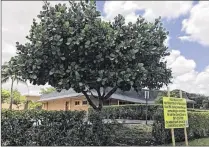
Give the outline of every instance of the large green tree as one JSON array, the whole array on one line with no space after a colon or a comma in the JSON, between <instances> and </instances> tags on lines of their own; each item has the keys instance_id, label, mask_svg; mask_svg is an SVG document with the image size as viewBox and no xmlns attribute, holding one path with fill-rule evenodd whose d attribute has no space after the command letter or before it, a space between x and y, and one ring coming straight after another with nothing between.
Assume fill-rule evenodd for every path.
<instances>
[{"instance_id":1,"label":"large green tree","mask_svg":"<svg viewBox=\"0 0 209 147\"><path fill-rule=\"evenodd\" d=\"M58 90L73 88L77 92L82 92L85 96L92 107L97 110L101 110L104 101L108 99L118 89L126 91L132 88L136 90L146 87L153 89L159 89L165 84L170 83L171 74L171 70L166 67L165 56L170 55L164 43L169 33L164 29L160 19L156 19L153 23L146 21L143 17L139 16L135 23L125 23L125 18L121 15L117 15L113 22L106 22L100 19L101 14L96 8L95 2L82 2L80 3L70 2L70 7L60 4L52 6L47 2L43 7L43 9L38 16L39 21L33 20L29 35L26 37L29 41L25 44L21 44L17 41L17 49L19 69L24 78L28 80L33 84L43 85L47 83ZM99 104L95 106L91 96L98 98Z\"/></svg>"},{"instance_id":2,"label":"large green tree","mask_svg":"<svg viewBox=\"0 0 209 147\"><path fill-rule=\"evenodd\" d=\"M15 81L16 81L18 85L19 82L21 82L26 84L26 80L23 79L20 73L22 73L19 70L20 68L17 62L17 57L12 57L10 61L9 62L5 62L5 63L3 66L2 64L1 80L2 83L5 83L9 81L9 79L11 79L11 83L10 96L10 105L9 109L12 110L13 98L13 86Z\"/></svg>"}]
</instances>

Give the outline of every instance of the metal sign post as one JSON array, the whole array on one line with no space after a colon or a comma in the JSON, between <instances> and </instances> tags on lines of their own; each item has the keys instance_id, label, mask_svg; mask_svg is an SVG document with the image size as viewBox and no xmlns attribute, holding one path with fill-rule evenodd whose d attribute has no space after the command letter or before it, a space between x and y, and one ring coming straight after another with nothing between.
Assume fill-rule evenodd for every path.
<instances>
[{"instance_id":1,"label":"metal sign post","mask_svg":"<svg viewBox=\"0 0 209 147\"><path fill-rule=\"evenodd\" d=\"M171 132L172 140L172 145L175 146L175 141L174 128L171 128ZM169 98L170 96L170 90L168 86L167 88L167 94Z\"/></svg>"},{"instance_id":2,"label":"metal sign post","mask_svg":"<svg viewBox=\"0 0 209 147\"><path fill-rule=\"evenodd\" d=\"M146 103L146 124L147 126L147 122L148 110L148 103L149 95L149 91L145 91L145 95Z\"/></svg>"},{"instance_id":3,"label":"metal sign post","mask_svg":"<svg viewBox=\"0 0 209 147\"><path fill-rule=\"evenodd\" d=\"M187 131L186 126L184 129L185 141L186 146L188 146L188 142ZM182 91L180 89L179 94L180 92L180 98L184 97L182 95Z\"/></svg>"}]
</instances>

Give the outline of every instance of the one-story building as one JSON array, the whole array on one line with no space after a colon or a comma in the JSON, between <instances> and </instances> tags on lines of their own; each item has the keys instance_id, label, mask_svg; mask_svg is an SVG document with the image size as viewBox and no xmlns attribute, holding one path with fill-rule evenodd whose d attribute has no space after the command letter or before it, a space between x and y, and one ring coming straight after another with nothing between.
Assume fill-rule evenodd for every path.
<instances>
[{"instance_id":1,"label":"one-story building","mask_svg":"<svg viewBox=\"0 0 209 147\"><path fill-rule=\"evenodd\" d=\"M82 93L78 93L71 89L69 90L63 90L60 92L54 92L49 94L45 94L40 96L40 100L38 100L38 102L42 102L43 106L42 105L42 109L47 110L83 110L87 111L89 107L88 101ZM135 104L146 104L144 103L150 104L154 104L159 92L160 91L153 91L143 90L139 92L138 93L133 90L124 92L120 90L117 90L108 100L104 102L104 105L116 105ZM191 100L186 97L187 103L192 103L195 102ZM97 99L91 98L93 102L97 105L98 103ZM96 95L96 92L91 92L95 95Z\"/></svg>"}]
</instances>

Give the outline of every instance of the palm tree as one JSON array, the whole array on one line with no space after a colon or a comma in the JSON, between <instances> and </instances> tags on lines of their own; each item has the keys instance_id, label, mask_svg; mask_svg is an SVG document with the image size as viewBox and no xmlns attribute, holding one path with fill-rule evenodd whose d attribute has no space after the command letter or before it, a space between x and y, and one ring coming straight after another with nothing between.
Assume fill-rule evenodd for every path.
<instances>
[{"instance_id":1,"label":"palm tree","mask_svg":"<svg viewBox=\"0 0 209 147\"><path fill-rule=\"evenodd\" d=\"M14 61L13 59L15 58L12 58L9 62L5 62L3 66L2 64L2 70L1 81L2 83L6 83L10 78L11 80L11 86L10 93L11 91L10 98L10 105L9 109L12 110L13 98L13 86L15 81L16 81L18 85L18 82L26 83L26 81L22 79L20 75L18 75L18 74L17 70L18 71L16 67L19 66Z\"/></svg>"}]
</instances>

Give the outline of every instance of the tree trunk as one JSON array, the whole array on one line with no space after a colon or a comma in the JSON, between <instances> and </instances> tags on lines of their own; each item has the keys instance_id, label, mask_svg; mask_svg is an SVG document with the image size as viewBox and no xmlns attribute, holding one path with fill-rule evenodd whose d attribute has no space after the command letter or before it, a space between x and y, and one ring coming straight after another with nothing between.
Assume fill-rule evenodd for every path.
<instances>
[{"instance_id":1,"label":"tree trunk","mask_svg":"<svg viewBox=\"0 0 209 147\"><path fill-rule=\"evenodd\" d=\"M100 90L100 88L94 89L96 90L98 94L97 99L98 97L98 104L99 102L98 106L95 105L88 94L87 95L87 91L82 91L82 92L86 98L90 106L92 106L92 108L98 112L102 112L101 111L103 107L104 100L108 100L111 96L117 89L118 88L117 86L113 88L105 95L105 91L103 94L104 95L101 95ZM94 95L93 97L95 97Z\"/></svg>"},{"instance_id":2,"label":"tree trunk","mask_svg":"<svg viewBox=\"0 0 209 147\"><path fill-rule=\"evenodd\" d=\"M103 97L99 96L101 97L98 97L99 103L97 111L100 112L102 110L103 106Z\"/></svg>"},{"instance_id":3,"label":"tree trunk","mask_svg":"<svg viewBox=\"0 0 209 147\"><path fill-rule=\"evenodd\" d=\"M28 109L29 101L30 100L26 100L25 107L24 105L24 110L27 110Z\"/></svg>"},{"instance_id":4,"label":"tree trunk","mask_svg":"<svg viewBox=\"0 0 209 147\"><path fill-rule=\"evenodd\" d=\"M12 78L11 88L10 101L10 105L9 109L12 110L13 98L13 86L14 80Z\"/></svg>"}]
</instances>

